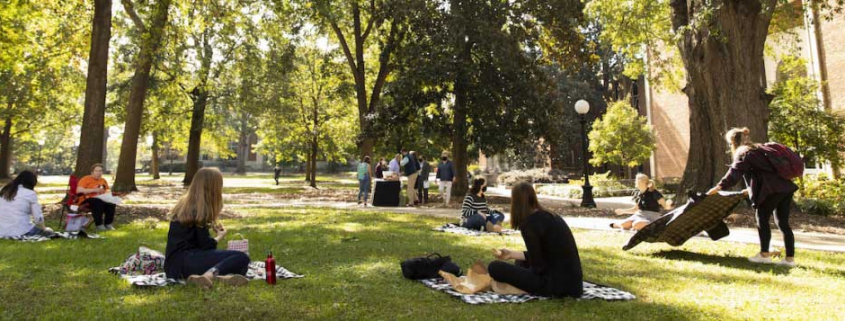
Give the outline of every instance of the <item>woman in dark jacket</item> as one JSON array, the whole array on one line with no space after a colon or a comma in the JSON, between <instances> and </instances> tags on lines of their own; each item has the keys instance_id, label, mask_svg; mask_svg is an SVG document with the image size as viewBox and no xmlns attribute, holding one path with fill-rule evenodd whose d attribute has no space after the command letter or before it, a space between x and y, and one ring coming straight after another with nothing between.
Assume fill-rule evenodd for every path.
<instances>
[{"instance_id":1,"label":"woman in dark jacket","mask_svg":"<svg viewBox=\"0 0 845 321\"><path fill-rule=\"evenodd\" d=\"M512 193L511 214L511 225L521 231L527 250L523 252L506 249L493 250L496 258L502 260L516 259L516 266L502 261L494 261L488 265L489 274L494 281L509 284L530 294L557 297L580 297L583 293L583 277L580 259L574 237L566 222L559 216L547 211L540 206L534 188L528 183L522 182L513 187Z\"/></svg>"},{"instance_id":2,"label":"woman in dark jacket","mask_svg":"<svg viewBox=\"0 0 845 321\"><path fill-rule=\"evenodd\" d=\"M774 215L776 224L783 234L784 243L786 250L786 257L777 263L788 266L795 266L794 255L794 236L788 221L793 199L793 193L799 189L792 181L784 179L779 176L758 144L752 143L750 139L750 130L746 128L734 128L726 133L726 140L730 146L734 161L730 168L719 184L708 191L708 195L712 195L723 189L731 188L742 179L749 188L749 194L752 206L756 211L757 226L760 239L761 251L756 255L748 259L752 262L759 263L773 263L771 258L773 253L769 252L771 233L768 219Z\"/></svg>"},{"instance_id":3,"label":"woman in dark jacket","mask_svg":"<svg viewBox=\"0 0 845 321\"><path fill-rule=\"evenodd\" d=\"M217 221L222 210L222 190L223 180L222 173L214 168L201 168L195 175L187 192L179 201L170 215L171 222L168 234L164 267L168 278L187 279L188 283L197 285L205 289L211 288L214 280L234 286L245 285L248 281L245 276L250 260L247 254L237 251L217 250L218 243L224 239L228 231ZM214 229L216 237L212 238L209 229Z\"/></svg>"}]
</instances>

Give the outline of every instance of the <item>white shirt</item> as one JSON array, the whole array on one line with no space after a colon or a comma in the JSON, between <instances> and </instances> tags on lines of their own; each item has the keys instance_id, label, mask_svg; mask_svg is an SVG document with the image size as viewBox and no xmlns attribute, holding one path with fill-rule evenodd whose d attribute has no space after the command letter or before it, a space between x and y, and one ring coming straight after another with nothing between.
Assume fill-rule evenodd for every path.
<instances>
[{"instance_id":1,"label":"white shirt","mask_svg":"<svg viewBox=\"0 0 845 321\"><path fill-rule=\"evenodd\" d=\"M14 237L23 235L30 231L35 225L33 222L40 224L44 221L42 210L35 192L31 190L19 185L17 193L13 201L8 201L4 198L0 197L0 237ZM29 220L31 215L33 221Z\"/></svg>"},{"instance_id":2,"label":"white shirt","mask_svg":"<svg viewBox=\"0 0 845 321\"><path fill-rule=\"evenodd\" d=\"M389 170L393 172L398 174L400 170L400 166L399 161L398 161L394 158L389 164Z\"/></svg>"}]
</instances>

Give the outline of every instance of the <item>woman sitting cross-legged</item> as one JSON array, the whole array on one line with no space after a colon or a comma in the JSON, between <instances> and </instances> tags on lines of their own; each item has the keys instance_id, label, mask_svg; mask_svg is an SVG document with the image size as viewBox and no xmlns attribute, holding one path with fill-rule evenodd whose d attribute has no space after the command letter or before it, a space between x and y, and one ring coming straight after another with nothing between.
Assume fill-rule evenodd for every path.
<instances>
[{"instance_id":1,"label":"woman sitting cross-legged","mask_svg":"<svg viewBox=\"0 0 845 321\"><path fill-rule=\"evenodd\" d=\"M533 187L528 183L522 182L512 188L511 225L521 231L527 250L523 252L506 249L493 250L495 257L501 260L516 260L516 265L501 261L495 261L489 264L488 271L493 281L494 290L498 291L497 287L508 287L500 283L508 284L532 295L559 297L580 297L583 292L583 279L580 258L572 232L562 218L543 209L540 205Z\"/></svg>"},{"instance_id":2,"label":"woman sitting cross-legged","mask_svg":"<svg viewBox=\"0 0 845 321\"><path fill-rule=\"evenodd\" d=\"M53 236L53 231L49 228L45 226L43 214L34 189L37 183L37 177L32 171L23 171L13 180L0 189L0 237L34 236L39 235L49 237Z\"/></svg>"},{"instance_id":3,"label":"woman sitting cross-legged","mask_svg":"<svg viewBox=\"0 0 845 321\"><path fill-rule=\"evenodd\" d=\"M482 177L476 177L473 181L470 192L464 200L462 207L462 219L461 226L473 230L485 230L491 232L501 232L502 228L501 225L505 218L504 214L496 211L491 211L488 206L486 197L484 193L487 186L486 179Z\"/></svg>"},{"instance_id":4,"label":"woman sitting cross-legged","mask_svg":"<svg viewBox=\"0 0 845 321\"><path fill-rule=\"evenodd\" d=\"M214 281L236 286L245 285L248 281L245 276L250 260L247 254L237 251L216 250L217 246L228 232L218 221L223 204L222 199L222 191L223 179L222 174L217 168L201 168L195 175L187 192L179 201L171 212L164 268L168 278L181 279L187 278L188 283L197 285L205 289L211 288ZM212 238L209 231L210 227L215 231L216 237Z\"/></svg>"}]
</instances>

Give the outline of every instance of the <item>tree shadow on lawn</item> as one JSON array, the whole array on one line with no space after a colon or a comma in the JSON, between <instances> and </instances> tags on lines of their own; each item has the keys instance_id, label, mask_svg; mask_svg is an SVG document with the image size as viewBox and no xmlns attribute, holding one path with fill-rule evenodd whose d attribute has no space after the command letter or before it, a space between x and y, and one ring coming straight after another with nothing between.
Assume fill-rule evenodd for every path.
<instances>
[{"instance_id":1,"label":"tree shadow on lawn","mask_svg":"<svg viewBox=\"0 0 845 321\"><path fill-rule=\"evenodd\" d=\"M784 266L769 264L762 264L750 262L746 257L741 257L729 255L720 255L706 254L673 249L671 250L663 250L659 252L651 254L653 256L671 260L691 261L728 267L733 268L749 270L761 273L771 273L779 275L789 274L791 268Z\"/></svg>"}]
</instances>

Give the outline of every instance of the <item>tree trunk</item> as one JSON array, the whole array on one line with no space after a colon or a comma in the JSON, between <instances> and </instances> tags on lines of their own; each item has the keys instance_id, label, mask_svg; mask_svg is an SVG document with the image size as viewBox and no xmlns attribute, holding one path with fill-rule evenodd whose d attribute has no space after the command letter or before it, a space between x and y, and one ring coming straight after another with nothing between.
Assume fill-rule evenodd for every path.
<instances>
[{"instance_id":1,"label":"tree trunk","mask_svg":"<svg viewBox=\"0 0 845 321\"><path fill-rule=\"evenodd\" d=\"M716 184L731 163L731 155L725 152L728 146L724 139L725 132L733 127L749 127L754 142L767 142L768 104L770 100L765 91L763 50L776 0L751 0L731 1L717 0L712 2L691 0L672 0L673 18L673 29L682 36L678 44L687 72L687 85L685 91L689 98L690 114L690 147L687 164L678 195L686 195L685 190L705 191ZM691 22L701 20L698 16L705 6L715 8L709 22L690 26Z\"/></svg>"},{"instance_id":2,"label":"tree trunk","mask_svg":"<svg viewBox=\"0 0 845 321\"><path fill-rule=\"evenodd\" d=\"M186 164L186 172L183 181L183 185L190 185L194 176L199 168L199 164L201 137L203 128L205 111L208 101L208 92L204 89L196 88L192 92L193 106L191 120L191 125L189 133L189 140Z\"/></svg>"},{"instance_id":3,"label":"tree trunk","mask_svg":"<svg viewBox=\"0 0 845 321\"><path fill-rule=\"evenodd\" d=\"M317 166L317 155L318 149L316 136L312 138L311 147L311 163L310 168L311 172L310 173L310 186L316 188L317 186L316 178Z\"/></svg>"},{"instance_id":4,"label":"tree trunk","mask_svg":"<svg viewBox=\"0 0 845 321\"><path fill-rule=\"evenodd\" d=\"M160 161L159 156L159 142L157 133L153 132L153 141L151 149L152 150L152 154L150 168L150 173L155 181L156 180L160 179L159 165Z\"/></svg>"},{"instance_id":5,"label":"tree trunk","mask_svg":"<svg viewBox=\"0 0 845 321\"><path fill-rule=\"evenodd\" d=\"M3 129L3 131L0 135L0 178L10 178L10 173L9 171L12 151L11 146L12 139L11 138L11 131L13 123L11 116L7 116Z\"/></svg>"},{"instance_id":6,"label":"tree trunk","mask_svg":"<svg viewBox=\"0 0 845 321\"><path fill-rule=\"evenodd\" d=\"M105 105L106 97L107 74L111 28L112 0L94 0L94 17L92 23L91 46L89 53L87 80L83 116L75 169L74 173L78 176L88 175L91 165L103 162L102 154L104 146L103 142Z\"/></svg>"},{"instance_id":7,"label":"tree trunk","mask_svg":"<svg viewBox=\"0 0 845 321\"><path fill-rule=\"evenodd\" d=\"M248 142L249 136L247 122L247 115L242 113L241 118L241 125L239 129L239 137L237 155L237 164L235 174L240 175L246 175L246 168L245 164L249 153Z\"/></svg>"},{"instance_id":8,"label":"tree trunk","mask_svg":"<svg viewBox=\"0 0 845 321\"><path fill-rule=\"evenodd\" d=\"M163 0L158 2L151 17L151 25L147 32L141 20L136 22L136 28L142 31L144 36L141 41L140 48L135 64L135 73L132 80L124 130L113 190L119 192L137 191L135 177L138 143L144 112L144 103L147 93L153 61L160 45L164 27L167 22L168 12L170 5L170 0Z\"/></svg>"},{"instance_id":9,"label":"tree trunk","mask_svg":"<svg viewBox=\"0 0 845 321\"><path fill-rule=\"evenodd\" d=\"M305 167L305 181L310 183L311 179L310 177L311 173L311 153L309 150L306 154Z\"/></svg>"}]
</instances>

